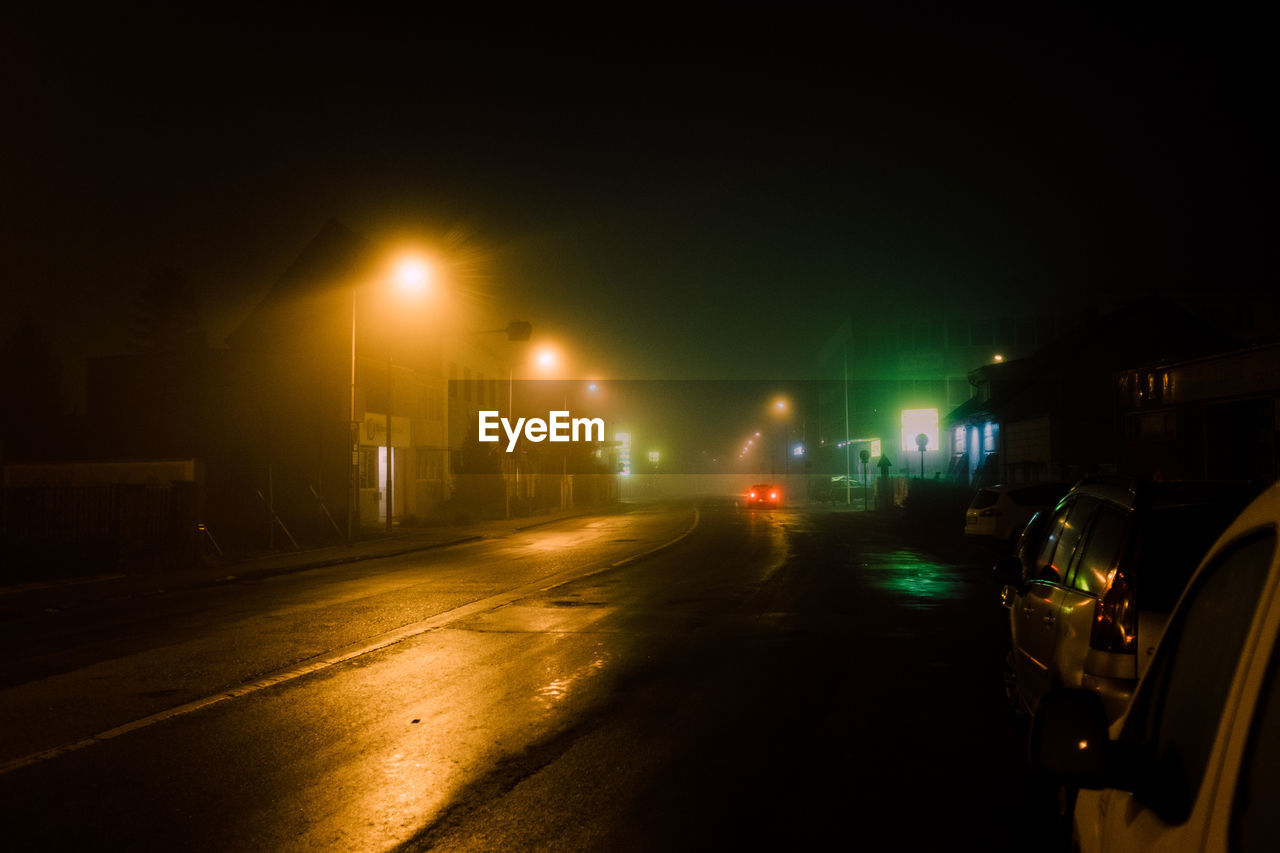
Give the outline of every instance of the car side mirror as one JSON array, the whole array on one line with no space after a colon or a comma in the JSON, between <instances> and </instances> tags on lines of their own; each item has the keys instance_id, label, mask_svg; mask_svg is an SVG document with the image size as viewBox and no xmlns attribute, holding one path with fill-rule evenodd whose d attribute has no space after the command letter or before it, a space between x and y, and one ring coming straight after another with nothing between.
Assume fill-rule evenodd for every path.
<instances>
[{"instance_id":1,"label":"car side mirror","mask_svg":"<svg viewBox=\"0 0 1280 853\"><path fill-rule=\"evenodd\" d=\"M1100 697L1094 691L1074 689L1055 689L1041 699L1032 721L1029 739L1030 762L1033 768L1077 787L1091 789L1118 787L1116 768L1120 748L1110 740L1105 708Z\"/></svg>"},{"instance_id":2,"label":"car side mirror","mask_svg":"<svg viewBox=\"0 0 1280 853\"><path fill-rule=\"evenodd\" d=\"M993 568L993 577L996 583L1020 588L1024 581L1022 560L1016 556L1008 556L998 559Z\"/></svg>"}]
</instances>

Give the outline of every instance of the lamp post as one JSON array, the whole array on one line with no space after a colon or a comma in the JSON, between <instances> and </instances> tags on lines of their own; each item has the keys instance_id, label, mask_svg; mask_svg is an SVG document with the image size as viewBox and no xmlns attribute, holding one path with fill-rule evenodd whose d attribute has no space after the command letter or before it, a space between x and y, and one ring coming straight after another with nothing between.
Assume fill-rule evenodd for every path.
<instances>
[{"instance_id":1,"label":"lamp post","mask_svg":"<svg viewBox=\"0 0 1280 853\"><path fill-rule=\"evenodd\" d=\"M349 436L351 444L351 462L349 472L349 486L346 536L348 544L352 543L359 518L359 474L360 458L359 425L356 418L357 356L357 311L360 288L359 284L352 286L349 415ZM421 258L405 257L395 262L390 278L402 293L413 296L419 296L424 293L432 276L431 270ZM392 369L390 341L388 341L388 381L386 407L387 502L386 529L391 531L393 520L393 449L391 433Z\"/></svg>"},{"instance_id":2,"label":"lamp post","mask_svg":"<svg viewBox=\"0 0 1280 853\"><path fill-rule=\"evenodd\" d=\"M560 365L561 357L557 349L549 346L545 346L538 351L536 358L536 363L539 370L546 374L554 373ZM562 510L569 508L568 506L567 450L562 455L562 472L560 486L560 506ZM567 386L562 384L563 402L563 409L567 411ZM561 382L565 381L561 378Z\"/></svg>"},{"instance_id":3,"label":"lamp post","mask_svg":"<svg viewBox=\"0 0 1280 853\"><path fill-rule=\"evenodd\" d=\"M511 320L506 327L495 329L488 329L473 333L477 335L484 334L506 334L508 342L526 342L531 338L532 324L526 321ZM512 418L514 414L514 371L513 360L508 360L509 381L507 418ZM504 481L504 517L509 519L511 515L512 488ZM519 487L519 463L517 458L512 455L511 460L514 477L514 487L517 491Z\"/></svg>"},{"instance_id":4,"label":"lamp post","mask_svg":"<svg viewBox=\"0 0 1280 853\"><path fill-rule=\"evenodd\" d=\"M780 418L779 430L781 438L780 442L784 466L784 483L789 479L789 429L788 431L790 403L785 397L778 397L773 401L772 408L775 415ZM789 493L789 482L786 487Z\"/></svg>"},{"instance_id":5,"label":"lamp post","mask_svg":"<svg viewBox=\"0 0 1280 853\"><path fill-rule=\"evenodd\" d=\"M349 485L347 507L346 541L349 546L352 542L354 537L354 529L358 518L359 488L359 425L356 421L355 413L356 405L356 336L357 300L358 288L352 286L351 317L350 384L349 435L351 446L351 455L349 471Z\"/></svg>"}]
</instances>

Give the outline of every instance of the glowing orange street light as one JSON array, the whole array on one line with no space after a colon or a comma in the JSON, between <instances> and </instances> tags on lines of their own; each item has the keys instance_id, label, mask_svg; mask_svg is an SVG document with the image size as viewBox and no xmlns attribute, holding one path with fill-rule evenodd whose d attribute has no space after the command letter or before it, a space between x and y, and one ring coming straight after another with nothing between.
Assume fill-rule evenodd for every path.
<instances>
[{"instance_id":1,"label":"glowing orange street light","mask_svg":"<svg viewBox=\"0 0 1280 853\"><path fill-rule=\"evenodd\" d=\"M550 373L556 370L560 362L560 355L557 350L549 346L544 346L538 350L535 356L535 365L542 373Z\"/></svg>"},{"instance_id":2,"label":"glowing orange street light","mask_svg":"<svg viewBox=\"0 0 1280 853\"><path fill-rule=\"evenodd\" d=\"M414 257L405 257L398 261L395 267L393 278L400 291L408 295L419 296L425 292L433 277L431 268L421 259Z\"/></svg>"},{"instance_id":3,"label":"glowing orange street light","mask_svg":"<svg viewBox=\"0 0 1280 853\"><path fill-rule=\"evenodd\" d=\"M779 429L781 440L781 450L783 459L784 477L789 477L789 455L787 451L787 446L789 442L789 425L791 402L787 397L779 396L774 399L771 406L772 412L779 421ZM770 458L771 465L774 464L772 452Z\"/></svg>"}]
</instances>

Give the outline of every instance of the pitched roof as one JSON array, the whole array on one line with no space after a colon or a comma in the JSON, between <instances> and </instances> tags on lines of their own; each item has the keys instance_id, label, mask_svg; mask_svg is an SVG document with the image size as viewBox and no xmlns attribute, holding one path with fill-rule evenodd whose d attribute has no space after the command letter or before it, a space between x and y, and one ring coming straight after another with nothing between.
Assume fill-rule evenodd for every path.
<instances>
[{"instance_id":1,"label":"pitched roof","mask_svg":"<svg viewBox=\"0 0 1280 853\"><path fill-rule=\"evenodd\" d=\"M227 338L231 348L252 347L277 334L282 324L297 315L299 306L321 300L365 277L370 262L371 246L364 238L336 220L330 219L310 241L276 281L242 323Z\"/></svg>"}]
</instances>

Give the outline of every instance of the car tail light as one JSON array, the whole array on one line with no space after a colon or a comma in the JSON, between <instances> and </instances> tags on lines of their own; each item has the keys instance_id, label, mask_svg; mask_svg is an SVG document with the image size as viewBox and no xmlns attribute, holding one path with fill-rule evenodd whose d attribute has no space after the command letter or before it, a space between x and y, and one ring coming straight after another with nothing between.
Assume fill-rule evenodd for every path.
<instances>
[{"instance_id":1,"label":"car tail light","mask_svg":"<svg viewBox=\"0 0 1280 853\"><path fill-rule=\"evenodd\" d=\"M756 493L752 490L749 494L749 497L754 499L756 497Z\"/></svg>"},{"instance_id":2,"label":"car tail light","mask_svg":"<svg viewBox=\"0 0 1280 853\"><path fill-rule=\"evenodd\" d=\"M1109 652L1133 653L1136 647L1137 611L1133 585L1122 568L1117 570L1097 606L1089 645L1094 649Z\"/></svg>"},{"instance_id":3,"label":"car tail light","mask_svg":"<svg viewBox=\"0 0 1280 853\"><path fill-rule=\"evenodd\" d=\"M774 492L770 494L770 499L772 500L776 500L777 498L777 494L778 493Z\"/></svg>"}]
</instances>

